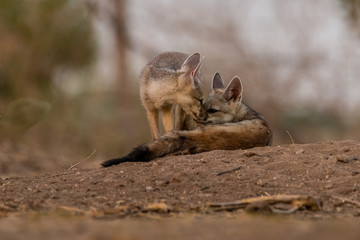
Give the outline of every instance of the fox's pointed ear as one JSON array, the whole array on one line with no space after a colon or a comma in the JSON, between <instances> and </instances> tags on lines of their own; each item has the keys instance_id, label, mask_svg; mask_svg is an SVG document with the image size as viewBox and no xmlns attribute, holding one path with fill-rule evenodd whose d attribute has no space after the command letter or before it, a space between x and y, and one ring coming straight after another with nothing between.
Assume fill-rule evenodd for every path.
<instances>
[{"instance_id":1,"label":"fox's pointed ear","mask_svg":"<svg viewBox=\"0 0 360 240\"><path fill-rule=\"evenodd\" d=\"M194 53L194 54L190 56L186 59L182 65L181 70L183 72L191 72L197 69L197 68L201 62L200 59L200 54L198 53Z\"/></svg>"},{"instance_id":2,"label":"fox's pointed ear","mask_svg":"<svg viewBox=\"0 0 360 240\"><path fill-rule=\"evenodd\" d=\"M192 77L193 77L198 73L200 73L200 69L202 65L203 61L205 57L203 56L200 60L200 61L196 67L191 73Z\"/></svg>"},{"instance_id":3,"label":"fox's pointed ear","mask_svg":"<svg viewBox=\"0 0 360 240\"><path fill-rule=\"evenodd\" d=\"M194 54L188 57L184 62L180 70L180 72L182 72L186 74L184 80L179 85L183 87L187 85L187 86L191 85L194 89L195 88L199 87L201 84L195 76L198 73L200 73L200 68L204 58L200 59L200 54L198 53L194 53Z\"/></svg>"},{"instance_id":4,"label":"fox's pointed ear","mask_svg":"<svg viewBox=\"0 0 360 240\"><path fill-rule=\"evenodd\" d=\"M218 72L216 72L213 78L212 85L212 90L219 89L223 89L225 88L223 80Z\"/></svg>"},{"instance_id":5,"label":"fox's pointed ear","mask_svg":"<svg viewBox=\"0 0 360 240\"><path fill-rule=\"evenodd\" d=\"M240 78L237 76L233 78L227 87L223 95L226 100L229 101L240 102L242 98L242 94L243 90L242 84Z\"/></svg>"},{"instance_id":6,"label":"fox's pointed ear","mask_svg":"<svg viewBox=\"0 0 360 240\"><path fill-rule=\"evenodd\" d=\"M200 61L197 67L191 72L191 76L193 83L195 87L195 88L199 88L200 87L202 83L201 80L201 76L200 78L201 74L200 69L202 65L203 61L205 57L203 56ZM197 77L195 76L198 75Z\"/></svg>"}]
</instances>

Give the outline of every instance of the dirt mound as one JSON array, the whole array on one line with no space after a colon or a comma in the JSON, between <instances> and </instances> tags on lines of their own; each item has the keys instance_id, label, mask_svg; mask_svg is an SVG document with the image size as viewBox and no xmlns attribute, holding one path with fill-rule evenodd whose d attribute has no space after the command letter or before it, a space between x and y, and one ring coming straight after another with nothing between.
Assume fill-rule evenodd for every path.
<instances>
[{"instance_id":1,"label":"dirt mound","mask_svg":"<svg viewBox=\"0 0 360 240\"><path fill-rule=\"evenodd\" d=\"M104 238L141 239L158 239L165 236L180 239L202 239L201 236L212 236L208 239L231 238L240 234L257 238L272 236L276 239L288 239L289 234L294 234L300 239L304 236L320 237L325 236L329 239L338 239L343 229L349 237L355 239L359 232L358 228L360 212L360 143L355 141L329 142L300 145L298 144L231 151L215 151L193 155L169 156L146 163L126 163L108 168L75 169L46 173L25 177L4 177L0 179L0 222L0 238L26 239L63 239L63 236L100 239ZM251 218L244 212L255 212L264 218ZM258 232L259 226L273 230ZM112 221L93 221L93 219L107 219ZM276 220L267 216L282 216Z\"/></svg>"},{"instance_id":2,"label":"dirt mound","mask_svg":"<svg viewBox=\"0 0 360 240\"><path fill-rule=\"evenodd\" d=\"M322 210L316 211L307 210L294 212L299 216L324 218L336 215L360 216L360 160L360 142L346 141L339 142L329 141L315 144L276 146L233 151L215 151L193 155L175 156L169 156L146 163L126 163L108 168L82 169L74 169L42 174L30 177L17 177L1 178L0 183L0 210L4 213L31 211L47 211L55 209L69 210L84 214L91 212L95 215L139 215L155 211L165 213L196 212L203 213L212 211L208 203L220 203L231 202L247 198L279 195L299 195L312 197L319 205Z\"/></svg>"}]
</instances>

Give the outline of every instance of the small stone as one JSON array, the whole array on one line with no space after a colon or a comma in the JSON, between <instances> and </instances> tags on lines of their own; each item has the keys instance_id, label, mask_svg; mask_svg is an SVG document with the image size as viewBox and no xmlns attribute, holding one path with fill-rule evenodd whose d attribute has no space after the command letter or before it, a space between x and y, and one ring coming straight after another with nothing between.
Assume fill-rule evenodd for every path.
<instances>
[{"instance_id":1,"label":"small stone","mask_svg":"<svg viewBox=\"0 0 360 240\"><path fill-rule=\"evenodd\" d=\"M327 189L332 189L333 188L333 184L331 183L327 183L327 185L326 183L324 187Z\"/></svg>"},{"instance_id":2,"label":"small stone","mask_svg":"<svg viewBox=\"0 0 360 240\"><path fill-rule=\"evenodd\" d=\"M305 150L303 149L299 149L299 150L294 153L297 154L301 154L305 152Z\"/></svg>"},{"instance_id":3,"label":"small stone","mask_svg":"<svg viewBox=\"0 0 360 240\"><path fill-rule=\"evenodd\" d=\"M360 172L358 171L353 171L351 174L351 176L355 176L359 174Z\"/></svg>"},{"instance_id":4,"label":"small stone","mask_svg":"<svg viewBox=\"0 0 360 240\"><path fill-rule=\"evenodd\" d=\"M349 161L349 157L343 154L339 155L337 155L336 158L337 162L348 163Z\"/></svg>"},{"instance_id":5,"label":"small stone","mask_svg":"<svg viewBox=\"0 0 360 240\"><path fill-rule=\"evenodd\" d=\"M154 191L154 188L151 186L146 186L145 189L147 192Z\"/></svg>"},{"instance_id":6,"label":"small stone","mask_svg":"<svg viewBox=\"0 0 360 240\"><path fill-rule=\"evenodd\" d=\"M330 167L328 167L326 171L327 174L329 175L334 173L333 169Z\"/></svg>"},{"instance_id":7,"label":"small stone","mask_svg":"<svg viewBox=\"0 0 360 240\"><path fill-rule=\"evenodd\" d=\"M359 156L354 156L353 155L352 160L357 161L359 158Z\"/></svg>"},{"instance_id":8,"label":"small stone","mask_svg":"<svg viewBox=\"0 0 360 240\"><path fill-rule=\"evenodd\" d=\"M171 182L167 180L165 181L156 181L156 185L159 186L163 187L168 185L168 184Z\"/></svg>"},{"instance_id":9,"label":"small stone","mask_svg":"<svg viewBox=\"0 0 360 240\"><path fill-rule=\"evenodd\" d=\"M255 156L260 156L260 155L254 152L244 152L243 155L249 158Z\"/></svg>"},{"instance_id":10,"label":"small stone","mask_svg":"<svg viewBox=\"0 0 360 240\"><path fill-rule=\"evenodd\" d=\"M206 185L202 187L201 186L201 191L204 191L210 189L210 186Z\"/></svg>"}]
</instances>

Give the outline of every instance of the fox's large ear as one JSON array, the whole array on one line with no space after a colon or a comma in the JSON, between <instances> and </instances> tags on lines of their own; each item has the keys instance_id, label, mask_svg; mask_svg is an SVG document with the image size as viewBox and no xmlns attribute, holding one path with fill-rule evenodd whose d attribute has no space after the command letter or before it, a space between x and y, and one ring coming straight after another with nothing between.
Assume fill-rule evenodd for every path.
<instances>
[{"instance_id":1,"label":"fox's large ear","mask_svg":"<svg viewBox=\"0 0 360 240\"><path fill-rule=\"evenodd\" d=\"M191 78L195 87L195 88L199 88L200 87L202 82L201 83L201 79L200 75L201 75L200 69L202 65L203 61L205 57L203 56L200 61L196 68L191 72ZM196 76L197 75L199 76Z\"/></svg>"},{"instance_id":2,"label":"fox's large ear","mask_svg":"<svg viewBox=\"0 0 360 240\"><path fill-rule=\"evenodd\" d=\"M194 54L188 57L184 62L180 70L182 72L183 72L189 76L189 77L186 78L187 80L188 81L182 84L183 85L193 84L191 85L196 88L197 87L201 84L196 78L195 80L195 75L198 73L203 61L204 57L201 60L200 58L200 54L198 53L194 53Z\"/></svg>"},{"instance_id":3,"label":"fox's large ear","mask_svg":"<svg viewBox=\"0 0 360 240\"><path fill-rule=\"evenodd\" d=\"M242 93L243 89L241 81L239 77L237 76L233 78L227 87L223 95L226 100L229 101L240 102L242 98Z\"/></svg>"},{"instance_id":4,"label":"fox's large ear","mask_svg":"<svg viewBox=\"0 0 360 240\"><path fill-rule=\"evenodd\" d=\"M182 65L181 69L179 69L183 72L191 72L197 69L197 68L201 62L200 59L200 54L198 53L194 53L194 54L190 56L186 59Z\"/></svg>"},{"instance_id":5,"label":"fox's large ear","mask_svg":"<svg viewBox=\"0 0 360 240\"><path fill-rule=\"evenodd\" d=\"M191 72L193 78L196 74L198 74L199 73L200 75L200 68L201 68L203 61L205 57L203 56L200 60L200 61L195 69Z\"/></svg>"},{"instance_id":6,"label":"fox's large ear","mask_svg":"<svg viewBox=\"0 0 360 240\"><path fill-rule=\"evenodd\" d=\"M218 72L216 72L213 78L212 85L212 90L220 89L224 89L225 88L223 80Z\"/></svg>"}]
</instances>

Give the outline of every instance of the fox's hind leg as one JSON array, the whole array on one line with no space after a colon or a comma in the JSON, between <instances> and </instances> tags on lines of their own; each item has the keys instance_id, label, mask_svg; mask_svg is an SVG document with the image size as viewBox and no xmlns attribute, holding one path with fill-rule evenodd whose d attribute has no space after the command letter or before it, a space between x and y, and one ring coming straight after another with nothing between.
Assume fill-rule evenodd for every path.
<instances>
[{"instance_id":1,"label":"fox's hind leg","mask_svg":"<svg viewBox=\"0 0 360 240\"><path fill-rule=\"evenodd\" d=\"M151 132L152 136L152 140L154 140L158 139L160 135L159 124L159 112L157 109L149 110L147 108L147 116L150 127Z\"/></svg>"}]
</instances>

